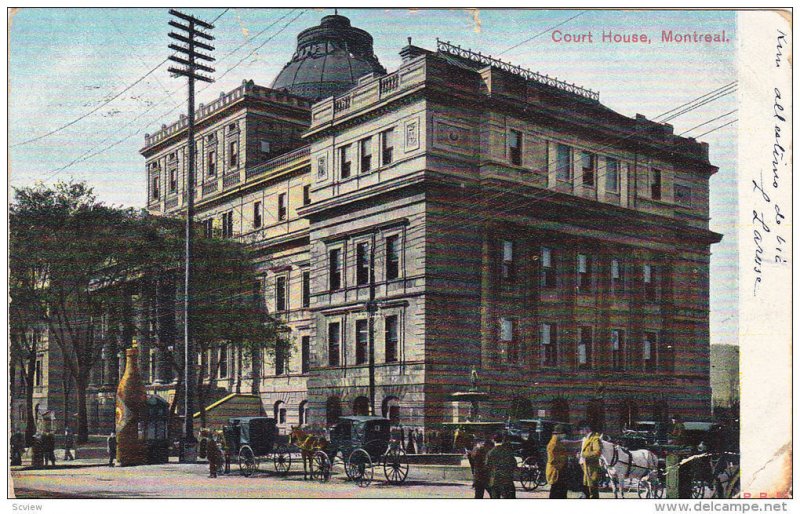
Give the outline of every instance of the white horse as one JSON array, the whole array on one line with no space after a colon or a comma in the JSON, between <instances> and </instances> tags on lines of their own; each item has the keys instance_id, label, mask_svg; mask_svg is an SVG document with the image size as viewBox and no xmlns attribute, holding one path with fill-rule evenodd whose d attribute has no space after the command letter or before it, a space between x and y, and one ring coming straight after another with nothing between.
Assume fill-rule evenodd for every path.
<instances>
[{"instance_id":1,"label":"white horse","mask_svg":"<svg viewBox=\"0 0 800 514\"><path fill-rule=\"evenodd\" d=\"M658 464L657 456L653 452L644 449L631 451L607 440L601 440L601 462L607 471L610 479L615 498L624 497L624 484L627 479L634 479L647 481L656 476Z\"/></svg>"}]
</instances>

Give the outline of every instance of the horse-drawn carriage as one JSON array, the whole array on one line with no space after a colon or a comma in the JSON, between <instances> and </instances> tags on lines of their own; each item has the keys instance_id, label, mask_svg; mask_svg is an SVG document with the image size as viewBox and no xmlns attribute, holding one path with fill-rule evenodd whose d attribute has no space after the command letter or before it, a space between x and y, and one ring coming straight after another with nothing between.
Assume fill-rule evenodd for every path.
<instances>
[{"instance_id":1,"label":"horse-drawn carriage","mask_svg":"<svg viewBox=\"0 0 800 514\"><path fill-rule=\"evenodd\" d=\"M519 481L525 490L530 491L546 484L545 471L547 456L546 448L557 425L561 425L568 437L572 434L573 428L571 424L542 418L516 420L506 425L507 439L514 449L518 462Z\"/></svg>"},{"instance_id":2,"label":"horse-drawn carriage","mask_svg":"<svg viewBox=\"0 0 800 514\"><path fill-rule=\"evenodd\" d=\"M248 477L254 474L259 468L260 459L271 459L277 473L287 474L291 466L292 457L285 445L278 446L279 436L275 419L264 417L243 417L241 418L230 418L227 425L223 428L223 432L228 450L232 455L237 457L239 467L242 475Z\"/></svg>"},{"instance_id":3,"label":"horse-drawn carriage","mask_svg":"<svg viewBox=\"0 0 800 514\"><path fill-rule=\"evenodd\" d=\"M382 466L385 478L391 484L402 484L408 476L409 467L405 452L399 444L391 440L391 421L387 418L368 416L350 416L340 418L330 431L330 441L319 445L311 457L311 478L321 481L329 481L337 459L342 463L347 477L362 487L368 486L374 480L374 467Z\"/></svg>"}]
</instances>

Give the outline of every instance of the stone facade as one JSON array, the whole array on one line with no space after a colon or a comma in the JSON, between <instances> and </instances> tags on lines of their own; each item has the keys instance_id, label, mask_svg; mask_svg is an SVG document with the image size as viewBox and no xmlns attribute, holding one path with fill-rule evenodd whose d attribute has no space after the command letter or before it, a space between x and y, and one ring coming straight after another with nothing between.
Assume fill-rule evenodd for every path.
<instances>
[{"instance_id":1,"label":"stone facade","mask_svg":"<svg viewBox=\"0 0 800 514\"><path fill-rule=\"evenodd\" d=\"M465 405L454 402L451 394L469 389L472 369L490 400L480 407L484 419L504 420L511 416L547 416L575 422L594 417L613 431L634 419L655 419L679 412L686 419L705 419L710 415L708 290L710 245L721 239L708 229L708 178L715 172L705 144L673 135L671 126L619 115L599 103L595 93L557 82L545 82L444 46L434 52L409 45L400 52L404 62L394 73L364 75L350 91L315 102L247 82L198 112L197 220L206 225L209 236L234 237L254 247L267 309L287 321L292 349L288 362L228 356L229 376L215 379L220 391L257 392L268 415L279 416L283 430L296 423L327 423L341 414L368 413L370 400L369 332L374 342L374 414L399 418L404 425L428 427L463 418ZM150 213L179 214L184 207L185 120L145 137ZM151 388L169 394L170 383L153 381Z\"/></svg>"}]
</instances>

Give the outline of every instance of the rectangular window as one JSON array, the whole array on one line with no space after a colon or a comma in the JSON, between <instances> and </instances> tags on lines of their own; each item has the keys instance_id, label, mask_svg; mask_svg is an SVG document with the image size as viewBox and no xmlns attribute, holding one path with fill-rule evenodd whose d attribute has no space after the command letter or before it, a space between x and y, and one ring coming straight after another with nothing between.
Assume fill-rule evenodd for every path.
<instances>
[{"instance_id":1,"label":"rectangular window","mask_svg":"<svg viewBox=\"0 0 800 514\"><path fill-rule=\"evenodd\" d=\"M577 259L577 291L583 293L587 293L592 291L592 265L590 256L583 254L578 254Z\"/></svg>"},{"instance_id":2,"label":"rectangular window","mask_svg":"<svg viewBox=\"0 0 800 514\"><path fill-rule=\"evenodd\" d=\"M311 203L310 190L311 185L306 185L304 186L303 187L303 206L308 205Z\"/></svg>"},{"instance_id":3,"label":"rectangular window","mask_svg":"<svg viewBox=\"0 0 800 514\"><path fill-rule=\"evenodd\" d=\"M231 167L238 167L238 142L229 142L229 162Z\"/></svg>"},{"instance_id":4,"label":"rectangular window","mask_svg":"<svg viewBox=\"0 0 800 514\"><path fill-rule=\"evenodd\" d=\"M553 253L552 249L546 247L542 247L541 252L541 277L540 286L544 288L556 288L556 269L554 263Z\"/></svg>"},{"instance_id":5,"label":"rectangular window","mask_svg":"<svg viewBox=\"0 0 800 514\"><path fill-rule=\"evenodd\" d=\"M43 386L43 362L41 357L36 359L35 369L34 386Z\"/></svg>"},{"instance_id":6,"label":"rectangular window","mask_svg":"<svg viewBox=\"0 0 800 514\"><path fill-rule=\"evenodd\" d=\"M515 130L511 130L509 136L509 159L511 164L519 166L522 165L522 147L523 143L522 138L522 132Z\"/></svg>"},{"instance_id":7,"label":"rectangular window","mask_svg":"<svg viewBox=\"0 0 800 514\"><path fill-rule=\"evenodd\" d=\"M360 147L360 169L361 173L365 173L371 171L372 157L372 138L368 137L360 141L359 145Z\"/></svg>"},{"instance_id":8,"label":"rectangular window","mask_svg":"<svg viewBox=\"0 0 800 514\"><path fill-rule=\"evenodd\" d=\"M208 176L215 176L216 172L216 151L209 151L207 156L208 170Z\"/></svg>"},{"instance_id":9,"label":"rectangular window","mask_svg":"<svg viewBox=\"0 0 800 514\"><path fill-rule=\"evenodd\" d=\"M588 369L592 367L592 327L578 327L578 351L577 360L579 368Z\"/></svg>"},{"instance_id":10,"label":"rectangular window","mask_svg":"<svg viewBox=\"0 0 800 514\"><path fill-rule=\"evenodd\" d=\"M226 212L228 213L223 213L222 218L222 234L223 238L229 238L233 236L233 211Z\"/></svg>"},{"instance_id":11,"label":"rectangular window","mask_svg":"<svg viewBox=\"0 0 800 514\"><path fill-rule=\"evenodd\" d=\"M333 249L329 251L329 290L334 291L340 289L342 285L341 278L341 249Z\"/></svg>"},{"instance_id":12,"label":"rectangular window","mask_svg":"<svg viewBox=\"0 0 800 514\"><path fill-rule=\"evenodd\" d=\"M286 371L286 365L285 352L286 352L283 341L279 341L275 348L275 375L283 375Z\"/></svg>"},{"instance_id":13,"label":"rectangular window","mask_svg":"<svg viewBox=\"0 0 800 514\"><path fill-rule=\"evenodd\" d=\"M392 128L381 133L381 151L382 165L385 166L391 164L393 161L393 150L394 146L393 142L394 138L394 131Z\"/></svg>"},{"instance_id":14,"label":"rectangular window","mask_svg":"<svg viewBox=\"0 0 800 514\"><path fill-rule=\"evenodd\" d=\"M583 185L593 187L595 186L595 169L596 157L593 153L582 151L581 156L582 173Z\"/></svg>"},{"instance_id":15,"label":"rectangular window","mask_svg":"<svg viewBox=\"0 0 800 514\"><path fill-rule=\"evenodd\" d=\"M653 332L645 332L643 344L643 359L644 369L647 371L654 371L655 369L656 359L655 350L657 343L657 335Z\"/></svg>"},{"instance_id":16,"label":"rectangular window","mask_svg":"<svg viewBox=\"0 0 800 514\"><path fill-rule=\"evenodd\" d=\"M657 300L657 290L658 272L657 267L646 263L643 267L643 271L644 291L646 300L653 302Z\"/></svg>"},{"instance_id":17,"label":"rectangular window","mask_svg":"<svg viewBox=\"0 0 800 514\"><path fill-rule=\"evenodd\" d=\"M174 194L177 190L177 170L175 169L170 169L169 172L169 192Z\"/></svg>"},{"instance_id":18,"label":"rectangular window","mask_svg":"<svg viewBox=\"0 0 800 514\"><path fill-rule=\"evenodd\" d=\"M337 322L328 324L328 362L329 366L340 366L340 324Z\"/></svg>"},{"instance_id":19,"label":"rectangular window","mask_svg":"<svg viewBox=\"0 0 800 514\"><path fill-rule=\"evenodd\" d=\"M351 166L350 145L346 145L339 149L340 166L340 174L342 179L349 178L351 174Z\"/></svg>"},{"instance_id":20,"label":"rectangular window","mask_svg":"<svg viewBox=\"0 0 800 514\"><path fill-rule=\"evenodd\" d=\"M310 305L310 272L307 271L302 273L302 304L303 308L308 308Z\"/></svg>"},{"instance_id":21,"label":"rectangular window","mask_svg":"<svg viewBox=\"0 0 800 514\"><path fill-rule=\"evenodd\" d=\"M219 371L218 378L228 378L228 348L225 346L219 348L218 370Z\"/></svg>"},{"instance_id":22,"label":"rectangular window","mask_svg":"<svg viewBox=\"0 0 800 514\"><path fill-rule=\"evenodd\" d=\"M499 339L501 344L501 352L509 362L516 362L518 359L518 351L515 330L515 323L513 319L509 318L500 318L500 335Z\"/></svg>"},{"instance_id":23,"label":"rectangular window","mask_svg":"<svg viewBox=\"0 0 800 514\"><path fill-rule=\"evenodd\" d=\"M301 341L301 372L304 374L308 373L310 369L310 336L302 336Z\"/></svg>"},{"instance_id":24,"label":"rectangular window","mask_svg":"<svg viewBox=\"0 0 800 514\"><path fill-rule=\"evenodd\" d=\"M542 366L556 366L558 357L557 328L555 324L543 323L541 326L540 331L542 351Z\"/></svg>"},{"instance_id":25,"label":"rectangular window","mask_svg":"<svg viewBox=\"0 0 800 514\"><path fill-rule=\"evenodd\" d=\"M368 359L368 347L369 343L368 338L368 320L364 319L360 319L355 322L356 334L356 364L358 365L366 363Z\"/></svg>"},{"instance_id":26,"label":"rectangular window","mask_svg":"<svg viewBox=\"0 0 800 514\"><path fill-rule=\"evenodd\" d=\"M266 140L260 140L259 143L259 149L262 154L268 154L272 151L271 150L270 142Z\"/></svg>"},{"instance_id":27,"label":"rectangular window","mask_svg":"<svg viewBox=\"0 0 800 514\"><path fill-rule=\"evenodd\" d=\"M160 176L156 176L152 178L152 182L151 195L153 199L159 199L160 197Z\"/></svg>"},{"instance_id":28,"label":"rectangular window","mask_svg":"<svg viewBox=\"0 0 800 514\"><path fill-rule=\"evenodd\" d=\"M213 237L213 218L208 218L210 219L203 220L202 223L203 227L204 237L208 239Z\"/></svg>"},{"instance_id":29,"label":"rectangular window","mask_svg":"<svg viewBox=\"0 0 800 514\"><path fill-rule=\"evenodd\" d=\"M287 210L286 193L282 193L278 195L278 220L285 220L287 216Z\"/></svg>"},{"instance_id":30,"label":"rectangular window","mask_svg":"<svg viewBox=\"0 0 800 514\"><path fill-rule=\"evenodd\" d=\"M398 351L397 353L399 336L398 327L398 316L393 315L385 317L385 361L388 363L393 362L397 362L398 358Z\"/></svg>"},{"instance_id":31,"label":"rectangular window","mask_svg":"<svg viewBox=\"0 0 800 514\"><path fill-rule=\"evenodd\" d=\"M607 192L617 193L619 190L619 161L613 158L608 157L606 158L605 183L605 188Z\"/></svg>"},{"instance_id":32,"label":"rectangular window","mask_svg":"<svg viewBox=\"0 0 800 514\"><path fill-rule=\"evenodd\" d=\"M623 356L624 340L624 331L615 329L612 329L610 341L611 359L612 368L615 370L621 370L624 368L622 354Z\"/></svg>"},{"instance_id":33,"label":"rectangular window","mask_svg":"<svg viewBox=\"0 0 800 514\"><path fill-rule=\"evenodd\" d=\"M562 144L558 144L557 147L556 159L557 175L557 179L561 181L570 182L572 178L572 154L571 147Z\"/></svg>"},{"instance_id":34,"label":"rectangular window","mask_svg":"<svg viewBox=\"0 0 800 514\"><path fill-rule=\"evenodd\" d=\"M661 194L662 179L660 170L653 168L651 171L651 179L650 183L651 189L651 198L655 200L661 200L662 195Z\"/></svg>"},{"instance_id":35,"label":"rectangular window","mask_svg":"<svg viewBox=\"0 0 800 514\"><path fill-rule=\"evenodd\" d=\"M369 283L370 279L370 268L369 243L358 243L356 247L356 281L357 285L365 285Z\"/></svg>"},{"instance_id":36,"label":"rectangular window","mask_svg":"<svg viewBox=\"0 0 800 514\"><path fill-rule=\"evenodd\" d=\"M613 294L620 296L624 293L624 264L618 259L612 259L611 264L611 289Z\"/></svg>"},{"instance_id":37,"label":"rectangular window","mask_svg":"<svg viewBox=\"0 0 800 514\"><path fill-rule=\"evenodd\" d=\"M253 228L260 228L262 224L261 202L259 201L254 203L253 210Z\"/></svg>"},{"instance_id":38,"label":"rectangular window","mask_svg":"<svg viewBox=\"0 0 800 514\"><path fill-rule=\"evenodd\" d=\"M514 258L513 260L514 246L513 241L503 240L502 243L502 253L501 274L503 279L513 280L514 276Z\"/></svg>"},{"instance_id":39,"label":"rectangular window","mask_svg":"<svg viewBox=\"0 0 800 514\"><path fill-rule=\"evenodd\" d=\"M386 249L386 280L398 279L399 275L400 254L399 247L399 236L395 235L387 237L385 241Z\"/></svg>"},{"instance_id":40,"label":"rectangular window","mask_svg":"<svg viewBox=\"0 0 800 514\"><path fill-rule=\"evenodd\" d=\"M687 186L675 184L674 189L674 194L675 202L679 205L687 207L691 207L691 188Z\"/></svg>"},{"instance_id":41,"label":"rectangular window","mask_svg":"<svg viewBox=\"0 0 800 514\"><path fill-rule=\"evenodd\" d=\"M276 311L281 312L287 310L287 280L285 276L276 277L276 284L275 289L276 293Z\"/></svg>"}]
</instances>

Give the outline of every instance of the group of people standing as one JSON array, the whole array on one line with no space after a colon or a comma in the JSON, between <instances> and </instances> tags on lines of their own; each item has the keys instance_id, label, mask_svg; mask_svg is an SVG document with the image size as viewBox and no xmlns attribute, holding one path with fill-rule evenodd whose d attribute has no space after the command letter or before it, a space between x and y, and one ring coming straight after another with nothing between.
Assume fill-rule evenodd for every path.
<instances>
[{"instance_id":1,"label":"group of people standing","mask_svg":"<svg viewBox=\"0 0 800 514\"><path fill-rule=\"evenodd\" d=\"M487 490L491 498L516 498L516 490L514 482L517 463L513 448L504 433L498 433L490 440L478 442L467 454L473 473L473 486L475 490L475 498L483 498ZM572 451L568 450L564 425L557 425L547 446L547 458L545 477L550 486L550 498L565 499L570 486L570 479L567 467ZM601 434L595 427L587 427L584 436L580 442L580 449L578 457L582 472L582 488L585 498L599 498L599 484L601 469L600 461L602 449Z\"/></svg>"},{"instance_id":2,"label":"group of people standing","mask_svg":"<svg viewBox=\"0 0 800 514\"><path fill-rule=\"evenodd\" d=\"M516 490L514 479L517 464L513 449L510 443L506 441L506 435L502 432L494 435L492 439L477 443L467 455L473 472L473 486L475 490L475 498L483 498L487 490L491 498L516 498Z\"/></svg>"},{"instance_id":3,"label":"group of people standing","mask_svg":"<svg viewBox=\"0 0 800 514\"><path fill-rule=\"evenodd\" d=\"M34 467L49 466L55 466L56 458L55 454L56 444L56 437L48 428L42 432L38 432L34 435L30 446L32 451L32 464ZM22 455L26 450L26 446L25 436L21 433L17 432L11 436L11 465L22 465ZM74 436L68 427L64 434L63 445L65 461L71 461L75 460L75 440Z\"/></svg>"},{"instance_id":4,"label":"group of people standing","mask_svg":"<svg viewBox=\"0 0 800 514\"><path fill-rule=\"evenodd\" d=\"M421 430L414 428L406 428L401 426L399 430L399 441L405 452L409 454L426 453L424 438Z\"/></svg>"},{"instance_id":5,"label":"group of people standing","mask_svg":"<svg viewBox=\"0 0 800 514\"><path fill-rule=\"evenodd\" d=\"M569 488L569 478L567 468L571 452L565 444L566 434L563 425L557 425L554 429L550 440L547 446L547 462L545 472L545 476L550 488L549 498L556 499L566 499ZM584 430L584 436L581 441L578 457L582 472L582 487L585 498L592 499L599 499L599 484L601 469L600 459L602 451L601 435L597 427L587 426Z\"/></svg>"}]
</instances>

